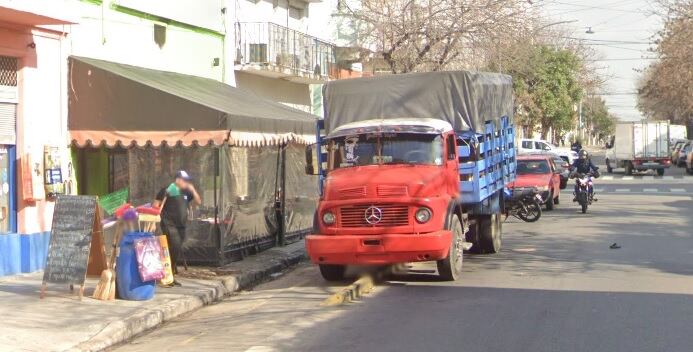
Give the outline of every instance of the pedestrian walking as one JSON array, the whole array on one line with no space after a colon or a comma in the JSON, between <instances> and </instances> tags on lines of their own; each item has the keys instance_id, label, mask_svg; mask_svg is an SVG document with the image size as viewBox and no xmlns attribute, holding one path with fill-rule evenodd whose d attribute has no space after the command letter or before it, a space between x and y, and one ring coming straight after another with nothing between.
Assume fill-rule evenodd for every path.
<instances>
[{"instance_id":1,"label":"pedestrian walking","mask_svg":"<svg viewBox=\"0 0 693 352\"><path fill-rule=\"evenodd\" d=\"M176 173L174 181L166 187L162 188L157 194L153 203L154 206L163 207L161 214L161 225L162 231L167 237L170 250L171 263L173 274L177 275L177 266L178 262L183 256L183 243L185 239L188 214L192 206L201 204L201 199L192 182L192 178L186 171L182 170ZM170 286L182 286L179 282L175 280Z\"/></svg>"}]
</instances>

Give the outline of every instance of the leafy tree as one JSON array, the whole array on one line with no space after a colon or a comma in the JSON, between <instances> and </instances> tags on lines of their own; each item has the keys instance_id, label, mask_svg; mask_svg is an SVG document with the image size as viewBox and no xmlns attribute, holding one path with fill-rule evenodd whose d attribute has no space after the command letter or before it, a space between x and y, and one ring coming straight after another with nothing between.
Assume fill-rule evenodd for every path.
<instances>
[{"instance_id":1,"label":"leafy tree","mask_svg":"<svg viewBox=\"0 0 693 352\"><path fill-rule=\"evenodd\" d=\"M657 119L670 119L676 122L693 124L693 59L693 0L659 0L661 14L664 19L664 28L657 34L656 47L652 49L658 55L660 60L652 64L645 70L640 83L638 99L638 107L646 116Z\"/></svg>"},{"instance_id":2,"label":"leafy tree","mask_svg":"<svg viewBox=\"0 0 693 352\"><path fill-rule=\"evenodd\" d=\"M592 96L584 99L583 104L583 117L586 124L599 139L602 139L614 133L616 119L609 112L605 101L600 97Z\"/></svg>"},{"instance_id":3,"label":"leafy tree","mask_svg":"<svg viewBox=\"0 0 693 352\"><path fill-rule=\"evenodd\" d=\"M582 64L580 59L574 52L564 49L557 49L543 44L532 48L528 57L531 64L511 68L508 73L513 76L516 99L516 105L519 115L518 123L526 127L540 126L542 138L546 138L551 127L560 135L572 128L576 117L575 107L582 97L582 90L579 79Z\"/></svg>"}]
</instances>

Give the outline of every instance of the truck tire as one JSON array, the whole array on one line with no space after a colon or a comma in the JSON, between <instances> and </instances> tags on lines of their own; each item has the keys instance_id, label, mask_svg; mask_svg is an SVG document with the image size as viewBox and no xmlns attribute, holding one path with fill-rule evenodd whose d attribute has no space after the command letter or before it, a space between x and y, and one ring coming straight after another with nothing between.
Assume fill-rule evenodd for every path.
<instances>
[{"instance_id":1,"label":"truck tire","mask_svg":"<svg viewBox=\"0 0 693 352\"><path fill-rule=\"evenodd\" d=\"M609 174L613 173L613 168L611 167L610 160L608 159L606 159L606 170L608 174L609 172Z\"/></svg>"},{"instance_id":2,"label":"truck tire","mask_svg":"<svg viewBox=\"0 0 693 352\"><path fill-rule=\"evenodd\" d=\"M437 267L440 278L446 281L456 281L460 277L462 273L463 251L462 247L464 239L463 227L458 215L453 215L449 226L452 233L452 238L448 255L446 258L437 261Z\"/></svg>"},{"instance_id":3,"label":"truck tire","mask_svg":"<svg viewBox=\"0 0 693 352\"><path fill-rule=\"evenodd\" d=\"M501 248L502 236L502 220L499 214L491 214L493 215L481 216L479 218L479 228L478 237L479 241L478 246L478 253L485 254L491 254L499 252Z\"/></svg>"},{"instance_id":4,"label":"truck tire","mask_svg":"<svg viewBox=\"0 0 693 352\"><path fill-rule=\"evenodd\" d=\"M346 266L344 265L320 264L319 266L320 272L323 278L327 281L340 281L344 280L346 270Z\"/></svg>"},{"instance_id":5,"label":"truck tire","mask_svg":"<svg viewBox=\"0 0 693 352\"><path fill-rule=\"evenodd\" d=\"M625 165L625 174L629 176L633 175L633 166L631 162L629 161L627 161Z\"/></svg>"},{"instance_id":6,"label":"truck tire","mask_svg":"<svg viewBox=\"0 0 693 352\"><path fill-rule=\"evenodd\" d=\"M658 176L663 176L665 172L665 169L661 168L663 169L657 169L656 172Z\"/></svg>"},{"instance_id":7,"label":"truck tire","mask_svg":"<svg viewBox=\"0 0 693 352\"><path fill-rule=\"evenodd\" d=\"M465 236L466 238L466 242L472 243L472 247L469 250L470 253L478 254L482 254L480 240L480 218L477 216L475 221L470 222L468 231Z\"/></svg>"}]
</instances>

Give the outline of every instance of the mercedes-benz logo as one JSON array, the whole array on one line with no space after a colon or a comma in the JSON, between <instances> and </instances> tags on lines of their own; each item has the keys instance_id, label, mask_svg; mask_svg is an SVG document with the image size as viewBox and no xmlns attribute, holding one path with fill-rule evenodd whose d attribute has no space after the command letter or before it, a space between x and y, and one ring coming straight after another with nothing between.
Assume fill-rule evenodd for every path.
<instances>
[{"instance_id":1,"label":"mercedes-benz logo","mask_svg":"<svg viewBox=\"0 0 693 352\"><path fill-rule=\"evenodd\" d=\"M381 209L377 207L373 206L371 206L365 210L365 218L366 222L373 225L378 223L382 220L382 216L383 214Z\"/></svg>"}]
</instances>

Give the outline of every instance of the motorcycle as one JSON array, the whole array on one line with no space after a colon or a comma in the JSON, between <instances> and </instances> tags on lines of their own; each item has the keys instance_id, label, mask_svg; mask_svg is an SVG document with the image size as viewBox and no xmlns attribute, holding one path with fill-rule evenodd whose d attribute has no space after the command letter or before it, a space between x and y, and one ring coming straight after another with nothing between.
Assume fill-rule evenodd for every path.
<instances>
[{"instance_id":1,"label":"motorcycle","mask_svg":"<svg viewBox=\"0 0 693 352\"><path fill-rule=\"evenodd\" d=\"M586 213L588 206L592 204L596 199L594 198L593 185L593 178L599 177L599 175L591 172L586 174L580 173L573 174L573 177L576 178L576 184L575 199L581 207L581 212Z\"/></svg>"},{"instance_id":2,"label":"motorcycle","mask_svg":"<svg viewBox=\"0 0 693 352\"><path fill-rule=\"evenodd\" d=\"M513 188L515 189L504 188L505 212L506 218L511 215L526 222L535 222L540 219L542 212L540 205L544 203L539 191L535 188Z\"/></svg>"}]
</instances>

